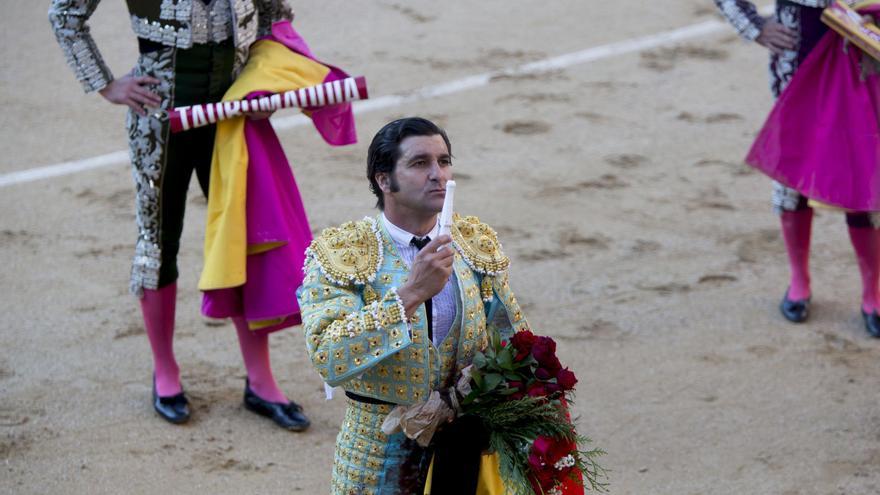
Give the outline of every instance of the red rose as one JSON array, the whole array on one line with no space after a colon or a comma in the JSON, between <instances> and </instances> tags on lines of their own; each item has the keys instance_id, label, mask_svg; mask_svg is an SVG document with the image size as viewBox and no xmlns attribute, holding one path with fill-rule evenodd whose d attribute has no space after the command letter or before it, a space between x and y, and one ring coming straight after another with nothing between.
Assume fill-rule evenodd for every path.
<instances>
[{"instance_id":1,"label":"red rose","mask_svg":"<svg viewBox=\"0 0 880 495\"><path fill-rule=\"evenodd\" d=\"M550 380L554 376L552 373L544 368L537 368L534 373L535 377L539 379L540 380L545 380L543 381Z\"/></svg>"},{"instance_id":2,"label":"red rose","mask_svg":"<svg viewBox=\"0 0 880 495\"><path fill-rule=\"evenodd\" d=\"M557 357L554 355L547 358L546 357L544 362L539 362L539 366L545 369L549 372L550 376L548 379L554 377L558 371L562 368L561 364Z\"/></svg>"},{"instance_id":3,"label":"red rose","mask_svg":"<svg viewBox=\"0 0 880 495\"><path fill-rule=\"evenodd\" d=\"M564 485L566 483L572 483L571 478L571 473L574 469L574 466L568 466L570 467L565 467L561 469L556 470L555 477L558 481L560 483ZM567 493L564 491L563 489L563 493Z\"/></svg>"},{"instance_id":4,"label":"red rose","mask_svg":"<svg viewBox=\"0 0 880 495\"><path fill-rule=\"evenodd\" d=\"M524 349L531 350L531 348L537 338L531 331L527 330L522 330L514 333L511 339L511 343L515 348L520 349Z\"/></svg>"},{"instance_id":5,"label":"red rose","mask_svg":"<svg viewBox=\"0 0 880 495\"><path fill-rule=\"evenodd\" d=\"M543 336L537 337L532 347L532 354L538 362L540 367L547 369L554 376L562 366L555 353L556 349L556 343L552 338Z\"/></svg>"},{"instance_id":6,"label":"red rose","mask_svg":"<svg viewBox=\"0 0 880 495\"><path fill-rule=\"evenodd\" d=\"M564 440L543 436L539 436L534 440L528 459L529 464L530 480L536 492L540 493L539 487L545 492L554 487L560 480L564 479L573 468L556 469L555 465L559 460L575 451L575 444Z\"/></svg>"},{"instance_id":7,"label":"red rose","mask_svg":"<svg viewBox=\"0 0 880 495\"><path fill-rule=\"evenodd\" d=\"M515 333L511 339L512 346L518 351L513 360L519 362L526 358L531 353L533 345L537 337L528 330L524 330Z\"/></svg>"},{"instance_id":8,"label":"red rose","mask_svg":"<svg viewBox=\"0 0 880 495\"><path fill-rule=\"evenodd\" d=\"M556 483L556 472L554 472L551 465L551 468L536 472L535 475L543 490L543 493L545 493L554 487Z\"/></svg>"},{"instance_id":9,"label":"red rose","mask_svg":"<svg viewBox=\"0 0 880 495\"><path fill-rule=\"evenodd\" d=\"M533 451L529 456L528 459L529 466L532 471L538 472L544 470L545 466L540 455Z\"/></svg>"},{"instance_id":10,"label":"red rose","mask_svg":"<svg viewBox=\"0 0 880 495\"><path fill-rule=\"evenodd\" d=\"M543 397L548 395L548 391L545 389L544 384L537 382L528 387L527 391L526 391L529 396L534 397Z\"/></svg>"},{"instance_id":11,"label":"red rose","mask_svg":"<svg viewBox=\"0 0 880 495\"><path fill-rule=\"evenodd\" d=\"M554 442L552 438L545 436L538 436L534 441L532 445L532 452L540 457L546 457L550 451L553 446Z\"/></svg>"},{"instance_id":12,"label":"red rose","mask_svg":"<svg viewBox=\"0 0 880 495\"><path fill-rule=\"evenodd\" d=\"M558 460L565 456L570 454L577 458L577 446L576 442L568 441L566 440L561 442L559 446L562 450L558 451L560 452Z\"/></svg>"},{"instance_id":13,"label":"red rose","mask_svg":"<svg viewBox=\"0 0 880 495\"><path fill-rule=\"evenodd\" d=\"M575 450L576 444L567 440L554 438L545 436L539 436L534 441L532 447L532 453L537 455L544 463L554 464L563 457L571 453Z\"/></svg>"},{"instance_id":14,"label":"red rose","mask_svg":"<svg viewBox=\"0 0 880 495\"><path fill-rule=\"evenodd\" d=\"M551 395L562 391L562 387L557 384L553 383L546 383L545 382L544 387L548 395Z\"/></svg>"},{"instance_id":15,"label":"red rose","mask_svg":"<svg viewBox=\"0 0 880 495\"><path fill-rule=\"evenodd\" d=\"M532 453L528 457L530 477L529 478L535 493L545 493L551 489L556 483L555 476L552 465L547 465L543 458L539 455Z\"/></svg>"},{"instance_id":16,"label":"red rose","mask_svg":"<svg viewBox=\"0 0 880 495\"><path fill-rule=\"evenodd\" d=\"M578 381L574 373L567 368L559 370L556 376L557 384L564 390L572 390Z\"/></svg>"},{"instance_id":17,"label":"red rose","mask_svg":"<svg viewBox=\"0 0 880 495\"><path fill-rule=\"evenodd\" d=\"M556 343L552 338L545 336L537 336L534 340L533 347L533 351L538 352L546 352L550 355L555 355L556 347Z\"/></svg>"},{"instance_id":18,"label":"red rose","mask_svg":"<svg viewBox=\"0 0 880 495\"><path fill-rule=\"evenodd\" d=\"M553 442L549 451L546 457L546 461L554 464L564 457L576 451L576 444L572 442L562 439L553 439Z\"/></svg>"}]
</instances>

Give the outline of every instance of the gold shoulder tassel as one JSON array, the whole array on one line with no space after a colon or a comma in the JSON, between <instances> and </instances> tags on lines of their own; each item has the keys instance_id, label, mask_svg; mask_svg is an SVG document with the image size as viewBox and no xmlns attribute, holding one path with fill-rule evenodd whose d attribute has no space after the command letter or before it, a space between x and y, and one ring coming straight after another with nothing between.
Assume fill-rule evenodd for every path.
<instances>
[{"instance_id":1,"label":"gold shoulder tassel","mask_svg":"<svg viewBox=\"0 0 880 495\"><path fill-rule=\"evenodd\" d=\"M492 300L493 296L493 285L494 277L487 274L483 276L481 283L481 296L484 302L488 302Z\"/></svg>"}]
</instances>

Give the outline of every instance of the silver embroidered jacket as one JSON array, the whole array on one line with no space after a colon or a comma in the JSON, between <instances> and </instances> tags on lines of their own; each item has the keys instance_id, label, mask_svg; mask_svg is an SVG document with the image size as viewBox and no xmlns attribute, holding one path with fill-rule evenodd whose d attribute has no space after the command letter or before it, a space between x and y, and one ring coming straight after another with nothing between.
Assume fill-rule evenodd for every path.
<instances>
[{"instance_id":1,"label":"silver embroidered jacket","mask_svg":"<svg viewBox=\"0 0 880 495\"><path fill-rule=\"evenodd\" d=\"M249 47L258 37L269 33L272 23L278 20L293 18L293 12L284 0L213 0L207 7L199 0L127 0L133 29L138 37L178 48L189 48L195 43L204 43L226 39L231 35L236 46L235 71L239 71L246 61ZM77 77L87 92L100 90L113 80L112 73L103 60L90 33L88 20L101 0L53 0L49 12L49 19L56 37Z\"/></svg>"},{"instance_id":2,"label":"silver embroidered jacket","mask_svg":"<svg viewBox=\"0 0 880 495\"><path fill-rule=\"evenodd\" d=\"M408 279L409 271L385 228L375 217L324 230L313 242L307 252L304 283L297 293L302 313L308 353L316 369L327 383L357 394L398 404L412 404L426 399L432 390L449 385L456 375L471 362L475 353L487 345L489 334L497 331L504 339L529 326L509 285L507 271L509 260L503 253L494 231L476 217L456 217L451 233L456 251L453 266L457 279L456 318L448 336L437 346L428 339L426 312L422 304L410 320L406 322L403 306L395 290Z\"/></svg>"},{"instance_id":3,"label":"silver embroidered jacket","mask_svg":"<svg viewBox=\"0 0 880 495\"><path fill-rule=\"evenodd\" d=\"M742 37L748 40L755 40L760 34L765 22L764 18L760 16L753 2L745 0L713 0L722 14L733 26ZM798 4L806 7L823 8L831 4L833 0L791 0L791 3Z\"/></svg>"}]
</instances>

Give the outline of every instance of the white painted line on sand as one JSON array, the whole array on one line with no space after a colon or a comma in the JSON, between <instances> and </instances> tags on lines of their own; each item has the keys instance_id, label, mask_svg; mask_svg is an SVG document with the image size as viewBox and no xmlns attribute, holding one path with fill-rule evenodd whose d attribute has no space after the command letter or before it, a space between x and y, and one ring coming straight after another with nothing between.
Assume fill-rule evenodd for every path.
<instances>
[{"instance_id":1,"label":"white painted line on sand","mask_svg":"<svg viewBox=\"0 0 880 495\"><path fill-rule=\"evenodd\" d=\"M57 164L18 171L2 175L0 175L0 187L29 182L60 176L67 175L79 172L123 163L129 160L129 153L126 151L119 151L80 160L65 162Z\"/></svg>"},{"instance_id":2,"label":"white painted line on sand","mask_svg":"<svg viewBox=\"0 0 880 495\"><path fill-rule=\"evenodd\" d=\"M670 44L717 33L730 28L726 23L712 20L661 33L586 49L509 68L470 76L445 83L421 88L410 92L387 95L354 103L353 111L357 114L395 107L486 86L498 78L539 74ZM130 158L127 151L119 151L99 156L29 169L0 175L0 188L125 163ZM274 127L279 131L306 125L311 121L301 113L287 117L276 117L272 119Z\"/></svg>"}]
</instances>

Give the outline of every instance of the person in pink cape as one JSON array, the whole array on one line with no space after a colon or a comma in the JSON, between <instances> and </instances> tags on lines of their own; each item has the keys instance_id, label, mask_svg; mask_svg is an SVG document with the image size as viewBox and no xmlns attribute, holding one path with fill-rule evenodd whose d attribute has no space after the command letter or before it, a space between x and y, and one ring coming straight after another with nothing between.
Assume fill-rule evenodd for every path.
<instances>
[{"instance_id":1,"label":"person in pink cape","mask_svg":"<svg viewBox=\"0 0 880 495\"><path fill-rule=\"evenodd\" d=\"M833 0L777 0L774 16L769 19L760 18L753 3L743 0L714 0L719 9L744 38L755 41L770 50L770 85L777 102L746 160L773 178L773 208L780 214L782 232L790 265L790 283L780 304L781 313L789 322L800 323L808 320L812 295L809 265L811 230L815 204L821 203L844 210L850 238L857 259L862 281L861 313L867 333L880 339L880 177L878 119L880 104L880 79L861 70L870 66L869 59L853 46L849 46L820 20L823 9L832 4ZM880 8L869 5L863 13L876 15ZM868 15L863 22L872 22L873 18Z\"/></svg>"},{"instance_id":2,"label":"person in pink cape","mask_svg":"<svg viewBox=\"0 0 880 495\"><path fill-rule=\"evenodd\" d=\"M243 354L246 346L258 346L261 358L256 364L269 363L268 337L270 333L300 324L302 320L295 293L303 280L302 267L312 234L291 168L269 120L236 118L218 121L208 198L204 256L205 260L199 287L203 292L202 313L212 318L231 318L238 332ZM226 102L296 90L349 77L342 70L318 61L289 21L281 21L272 25L270 34L251 45L250 60L223 97ZM248 376L243 402L249 410L271 418L282 428L299 431L309 426L300 406L290 401L278 390L259 388L274 383L269 366L255 366L246 359ZM330 145L339 146L355 143L357 139L351 105L344 103L317 108L306 112L322 138Z\"/></svg>"},{"instance_id":3,"label":"person in pink cape","mask_svg":"<svg viewBox=\"0 0 880 495\"><path fill-rule=\"evenodd\" d=\"M285 0L126 0L139 51L138 60L129 73L114 78L90 33L89 21L101 0L52 0L48 14L50 25L73 72L87 93L95 92L111 103L128 107L127 127L134 184L137 237L129 287L139 301L153 358L152 405L158 416L173 424L187 422L191 417L189 401L183 390L174 345L179 250L189 183L194 171L205 195L217 177L212 167L216 125L171 134L167 111L175 107L218 102L246 69L257 45L274 36L277 21L293 19L293 12ZM210 310L233 318L247 375L244 403L248 410L267 417L286 430L303 431L310 423L297 404L290 402L274 378L270 361L268 332L297 321L299 311L291 288L288 300L295 301L273 327L253 331L247 319L254 297L244 300L232 289L215 291L206 303ZM270 291L296 284L297 270L284 281L263 275L266 259L291 259L291 250L303 250L312 238L290 170L267 120L251 120L244 130L256 161L251 187L276 188L262 198L275 202L275 211L285 215L259 224L258 216L250 228L267 227L263 234L282 237L288 248L268 251L261 261L247 264L258 272L251 279L270 281L262 287ZM339 114L315 112L311 115L323 137L332 144L344 144L354 138L351 119ZM333 76L334 70L314 61L305 44L290 27L273 40L287 47L289 53L301 54L297 64L315 74ZM278 310L278 304L256 309ZM255 293L251 283L244 296ZM277 295L265 301L277 302ZM245 308L238 313L236 303ZM331 127L341 125L342 132Z\"/></svg>"}]
</instances>

